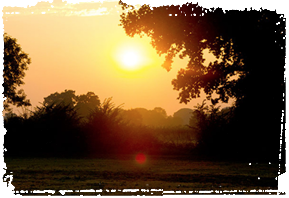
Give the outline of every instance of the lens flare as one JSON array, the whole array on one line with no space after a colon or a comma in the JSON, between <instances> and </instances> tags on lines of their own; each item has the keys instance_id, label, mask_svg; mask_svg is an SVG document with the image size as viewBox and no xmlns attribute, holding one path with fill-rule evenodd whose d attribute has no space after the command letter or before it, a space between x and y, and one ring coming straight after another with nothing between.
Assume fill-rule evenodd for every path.
<instances>
[{"instance_id":1,"label":"lens flare","mask_svg":"<svg viewBox=\"0 0 289 198\"><path fill-rule=\"evenodd\" d=\"M137 162L137 163L142 164L146 162L146 156L142 153L138 153L135 158Z\"/></svg>"}]
</instances>

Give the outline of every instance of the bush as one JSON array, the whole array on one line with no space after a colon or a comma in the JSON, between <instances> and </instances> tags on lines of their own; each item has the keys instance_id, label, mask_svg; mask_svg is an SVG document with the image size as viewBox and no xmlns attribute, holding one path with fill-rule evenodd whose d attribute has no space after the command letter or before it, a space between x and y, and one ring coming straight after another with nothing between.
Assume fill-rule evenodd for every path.
<instances>
[{"instance_id":1,"label":"bush","mask_svg":"<svg viewBox=\"0 0 289 198\"><path fill-rule=\"evenodd\" d=\"M79 123L79 118L76 113L76 112L72 107L59 104L57 105L53 104L47 106L37 107L30 117L24 118L19 117L11 118L6 122L5 127L7 131L5 142L5 147L7 147L8 153L9 155L32 156L68 156L75 155L84 151L83 137L80 130Z\"/></svg>"}]
</instances>

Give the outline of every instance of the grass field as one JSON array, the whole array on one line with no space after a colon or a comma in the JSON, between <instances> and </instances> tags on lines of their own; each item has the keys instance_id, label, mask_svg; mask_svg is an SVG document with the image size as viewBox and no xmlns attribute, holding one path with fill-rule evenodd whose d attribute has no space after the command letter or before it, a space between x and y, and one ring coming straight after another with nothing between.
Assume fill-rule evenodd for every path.
<instances>
[{"instance_id":1,"label":"grass field","mask_svg":"<svg viewBox=\"0 0 289 198\"><path fill-rule=\"evenodd\" d=\"M179 193L188 193L212 190L219 191L238 190L240 191L277 189L278 164L258 164L222 162L202 161L195 161L192 159L169 157L162 158L155 156L148 156L145 164L138 164L133 156L92 159L77 159L37 158L35 159L5 158L5 162L7 167L7 174L12 173L13 177L12 184L17 192L21 194L26 194L20 190L28 190L28 194L36 190L55 190L57 194L61 190L73 190L65 194L108 194L112 195L149 194L161 194L165 191L176 191ZM85 192L78 192L84 189L93 189L99 191ZM126 192L122 191L124 189L135 189L136 193L130 190ZM164 191L154 191L154 189L161 189ZM267 192L258 192L262 194Z\"/></svg>"}]
</instances>

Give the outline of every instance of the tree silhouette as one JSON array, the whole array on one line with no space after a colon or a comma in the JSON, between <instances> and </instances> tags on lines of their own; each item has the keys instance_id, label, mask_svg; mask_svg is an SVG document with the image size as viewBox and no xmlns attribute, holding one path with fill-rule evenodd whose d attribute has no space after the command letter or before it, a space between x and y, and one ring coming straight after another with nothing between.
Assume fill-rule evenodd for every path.
<instances>
[{"instance_id":1,"label":"tree silhouette","mask_svg":"<svg viewBox=\"0 0 289 198\"><path fill-rule=\"evenodd\" d=\"M213 9L206 9L196 4L188 3L181 6L164 6L151 8L146 4L137 9L120 1L119 3L125 11L121 16L121 24L124 28L127 35L132 37L137 34L151 37L151 43L159 55L165 54L165 61L162 66L169 71L174 58L177 54L181 59L188 56L189 60L186 67L179 70L177 77L172 82L173 88L179 92L179 99L181 103L187 103L191 100L200 96L201 91L204 91L208 99L214 104L220 101L228 102L229 98L235 99L235 116L231 123L235 136L239 138L235 145L240 152L246 150L245 155L257 155L261 153L278 154L280 128L280 118L285 105L283 99L283 94L285 86L284 79L285 51L285 21L282 15L278 14L274 11L262 10L247 10L241 11L231 10L224 12L221 8ZM216 61L205 65L204 49L208 49L216 58ZM274 108L265 108L269 105L274 105Z\"/></svg>"},{"instance_id":2,"label":"tree silhouette","mask_svg":"<svg viewBox=\"0 0 289 198\"><path fill-rule=\"evenodd\" d=\"M86 94L79 95L79 96L75 95L75 91L71 90L66 90L60 93L56 92L44 98L43 105L46 106L50 106L54 104L57 105L70 106L71 108L75 108L75 109L80 117L85 118L86 121L91 112L93 112L95 108L99 108L100 104L100 101L97 95L96 96L93 92L89 92Z\"/></svg>"},{"instance_id":3,"label":"tree silhouette","mask_svg":"<svg viewBox=\"0 0 289 198\"><path fill-rule=\"evenodd\" d=\"M142 124L143 120L142 114L139 112L137 108L135 109L124 110L121 112L123 119L124 117L124 121L125 119L129 124L139 126Z\"/></svg>"},{"instance_id":4,"label":"tree silhouette","mask_svg":"<svg viewBox=\"0 0 289 198\"><path fill-rule=\"evenodd\" d=\"M25 75L25 70L27 70L28 66L31 62L31 60L28 56L22 49L20 45L18 44L16 39L11 37L6 33L4 33L4 69L3 73L4 81L3 85L4 89L4 95L7 99L4 102L4 108L9 111L9 103L18 106L31 106L30 101L27 99L23 89L17 91L17 87L24 84L23 79Z\"/></svg>"},{"instance_id":5,"label":"tree silhouette","mask_svg":"<svg viewBox=\"0 0 289 198\"><path fill-rule=\"evenodd\" d=\"M163 126L166 124L167 114L165 110L163 108L159 107L155 107L153 110L149 110L144 108L139 108L131 109L129 114L129 111L125 112L125 116L128 118L132 116L134 116L136 117L132 119L135 120L135 118L137 118L139 119L139 123L144 125L151 126ZM131 114L130 116L128 115Z\"/></svg>"},{"instance_id":6,"label":"tree silhouette","mask_svg":"<svg viewBox=\"0 0 289 198\"><path fill-rule=\"evenodd\" d=\"M75 91L71 90L65 90L65 91L60 93L56 92L44 98L43 106L49 106L53 104L60 104L68 106L70 106L74 107L76 103L76 100L77 96L75 95Z\"/></svg>"},{"instance_id":7,"label":"tree silhouette","mask_svg":"<svg viewBox=\"0 0 289 198\"><path fill-rule=\"evenodd\" d=\"M100 107L100 102L99 97L92 92L87 92L87 94L83 94L76 97L77 104L76 104L75 108L77 112L78 112L81 117L87 118L95 109Z\"/></svg>"},{"instance_id":8,"label":"tree silhouette","mask_svg":"<svg viewBox=\"0 0 289 198\"><path fill-rule=\"evenodd\" d=\"M103 101L98 108L94 109L92 113L88 117L88 121L86 124L87 141L87 145L89 145L89 150L96 153L99 152L104 152L102 153L108 152L116 148L122 139L120 131L121 131L121 127L125 124L121 116L121 106L117 106L112 102L112 98L108 98Z\"/></svg>"},{"instance_id":9,"label":"tree silhouette","mask_svg":"<svg viewBox=\"0 0 289 198\"><path fill-rule=\"evenodd\" d=\"M31 144L37 147L39 151L32 151L36 153L38 152L60 154L73 154L83 149L82 146L83 141L84 141L79 129L79 124L80 118L75 109L71 105L55 104L45 106L37 107L33 114L29 119L27 130L31 140L35 140ZM40 137L44 137L42 141Z\"/></svg>"},{"instance_id":10,"label":"tree silhouette","mask_svg":"<svg viewBox=\"0 0 289 198\"><path fill-rule=\"evenodd\" d=\"M184 121L182 122L186 125L188 125L190 122L190 120L192 117L193 110L188 108L184 108L180 109L173 114L174 117L178 117Z\"/></svg>"},{"instance_id":11,"label":"tree silhouette","mask_svg":"<svg viewBox=\"0 0 289 198\"><path fill-rule=\"evenodd\" d=\"M230 97L241 99L250 95L256 96L256 90L264 91L278 87L278 92L283 82L285 47L285 41L283 38L285 34L285 23L282 17L274 12L266 10L258 11L238 11L232 10L225 13L221 8L213 9L205 9L195 4L188 3L181 6L166 6L150 8L147 4L137 10L135 9L127 10L121 16L120 25L124 27L126 34L132 37L136 34L142 35L146 34L151 38L151 42L158 54L166 54L165 62L161 65L169 71L174 58L177 54L181 58L188 56L189 60L186 68L179 71L177 78L172 81L175 90L180 91L179 96L180 102L188 103L191 99L201 96L199 95L202 88L207 95L208 99L212 99L212 94L215 93L219 96L211 102L223 101L227 102ZM208 65L204 65L203 49L208 49L215 55L218 60ZM130 6L120 1L123 9L128 9ZM231 78L234 76L239 78L237 79Z\"/></svg>"},{"instance_id":12,"label":"tree silhouette","mask_svg":"<svg viewBox=\"0 0 289 198\"><path fill-rule=\"evenodd\" d=\"M224 109L220 110L220 106L213 105L207 106L204 99L202 104L198 104L193 111L189 126L194 130L196 134L197 144L198 148L205 154L208 156L220 157L223 155L227 155L231 151L227 147L234 142L231 136L233 130L227 130L228 124L231 115L230 109Z\"/></svg>"},{"instance_id":13,"label":"tree silhouette","mask_svg":"<svg viewBox=\"0 0 289 198\"><path fill-rule=\"evenodd\" d=\"M168 116L164 108L159 107L155 107L153 110L149 110L144 108L136 108L122 111L122 115L125 121L127 121L129 125L134 125L138 126L143 125L153 127L164 127L175 126L184 125L183 119L181 117L175 116Z\"/></svg>"}]
</instances>

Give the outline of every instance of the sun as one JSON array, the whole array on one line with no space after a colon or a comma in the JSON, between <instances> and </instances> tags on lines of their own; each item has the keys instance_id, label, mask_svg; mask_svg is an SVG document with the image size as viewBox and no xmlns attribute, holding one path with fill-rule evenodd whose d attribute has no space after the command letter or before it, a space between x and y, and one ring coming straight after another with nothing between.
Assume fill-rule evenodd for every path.
<instances>
[{"instance_id":1,"label":"sun","mask_svg":"<svg viewBox=\"0 0 289 198\"><path fill-rule=\"evenodd\" d=\"M142 43L138 41L126 41L128 40L117 43L116 44L112 52L113 58L115 65L120 71L125 73L128 74L132 74L141 73L146 68L151 65L150 51L148 47Z\"/></svg>"},{"instance_id":2,"label":"sun","mask_svg":"<svg viewBox=\"0 0 289 198\"><path fill-rule=\"evenodd\" d=\"M121 65L124 69L129 70L135 70L139 68L141 64L141 56L140 52L137 51L139 50L134 49L136 50L131 49L127 49L121 53L120 58Z\"/></svg>"}]
</instances>

